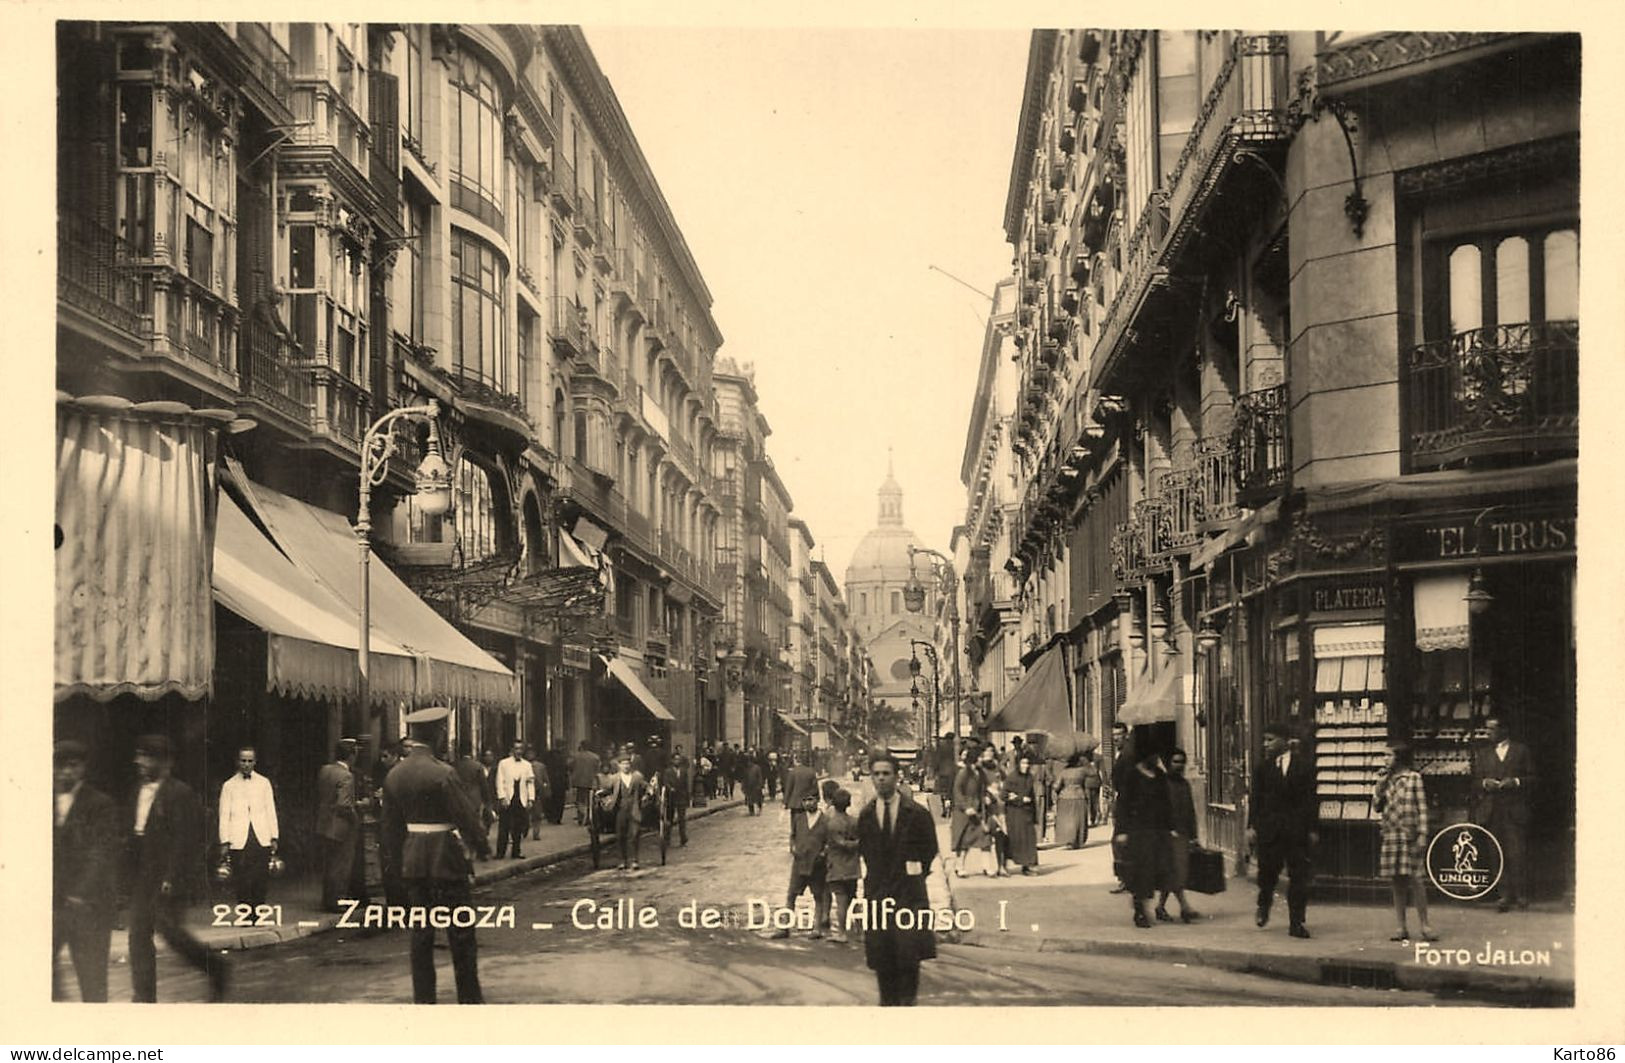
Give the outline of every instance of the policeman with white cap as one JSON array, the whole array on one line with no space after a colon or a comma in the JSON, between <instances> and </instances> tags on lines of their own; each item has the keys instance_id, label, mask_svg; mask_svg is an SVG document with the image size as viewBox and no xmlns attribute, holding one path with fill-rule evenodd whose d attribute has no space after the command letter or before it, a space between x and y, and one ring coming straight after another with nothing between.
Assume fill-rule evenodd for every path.
<instances>
[{"instance_id":1,"label":"policeman with white cap","mask_svg":"<svg viewBox=\"0 0 1625 1063\"><path fill-rule=\"evenodd\" d=\"M451 710L438 707L419 710L405 717L410 730L406 756L390 772L384 783L382 844L386 861L399 873L410 906L428 908L470 905L473 870L466 847L472 846L482 858L490 852L476 808L468 801L451 767L434 756L444 737L444 723ZM459 1003L482 1003L474 929L454 926L447 928ZM410 951L414 999L418 1003L435 1003L434 927L421 919L413 924Z\"/></svg>"}]
</instances>

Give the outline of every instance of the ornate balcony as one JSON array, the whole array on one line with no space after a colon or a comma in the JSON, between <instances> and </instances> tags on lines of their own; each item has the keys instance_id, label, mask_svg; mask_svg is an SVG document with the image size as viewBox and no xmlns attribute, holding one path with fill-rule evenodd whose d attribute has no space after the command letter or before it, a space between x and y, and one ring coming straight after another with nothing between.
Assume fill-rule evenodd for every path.
<instances>
[{"instance_id":1,"label":"ornate balcony","mask_svg":"<svg viewBox=\"0 0 1625 1063\"><path fill-rule=\"evenodd\" d=\"M1233 439L1237 460L1237 500L1242 505L1253 509L1284 491L1290 474L1287 390L1283 384L1242 395L1237 399Z\"/></svg>"},{"instance_id":2,"label":"ornate balcony","mask_svg":"<svg viewBox=\"0 0 1625 1063\"><path fill-rule=\"evenodd\" d=\"M1197 440L1194 448L1196 482L1200 508L1198 520L1204 526L1209 527L1232 521L1240 515L1236 494L1236 450L1228 438L1204 437Z\"/></svg>"},{"instance_id":3,"label":"ornate balcony","mask_svg":"<svg viewBox=\"0 0 1625 1063\"><path fill-rule=\"evenodd\" d=\"M65 215L58 222L58 298L61 303L84 313L101 325L121 332L128 340L140 342L151 331L152 291L151 280L125 264L135 257L134 247L110 229L79 216Z\"/></svg>"},{"instance_id":4,"label":"ornate balcony","mask_svg":"<svg viewBox=\"0 0 1625 1063\"><path fill-rule=\"evenodd\" d=\"M587 353L590 330L590 314L585 306L567 297L555 297L551 300L552 310L550 326L550 337L557 351L566 358L581 358Z\"/></svg>"},{"instance_id":5,"label":"ornate balcony","mask_svg":"<svg viewBox=\"0 0 1625 1063\"><path fill-rule=\"evenodd\" d=\"M296 345L287 337L262 320L254 319L245 323L241 333L241 360L244 371L243 390L250 401L261 404L296 425L308 429L312 421L312 384L308 370L294 365L300 353Z\"/></svg>"},{"instance_id":6,"label":"ornate balcony","mask_svg":"<svg viewBox=\"0 0 1625 1063\"><path fill-rule=\"evenodd\" d=\"M1139 523L1135 518L1115 524L1110 541L1113 577L1120 586L1137 582L1145 573L1146 563Z\"/></svg>"},{"instance_id":7,"label":"ornate balcony","mask_svg":"<svg viewBox=\"0 0 1625 1063\"><path fill-rule=\"evenodd\" d=\"M1543 35L1513 33L1421 31L1384 33L1368 36L1331 48L1317 56L1316 83L1321 91L1352 91L1361 86L1394 80L1430 67L1449 65L1493 54Z\"/></svg>"},{"instance_id":8,"label":"ornate balcony","mask_svg":"<svg viewBox=\"0 0 1625 1063\"><path fill-rule=\"evenodd\" d=\"M557 213L568 218L575 211L575 176L573 168L561 158L555 158L553 175L549 191L549 202Z\"/></svg>"},{"instance_id":9,"label":"ornate balcony","mask_svg":"<svg viewBox=\"0 0 1625 1063\"><path fill-rule=\"evenodd\" d=\"M1160 483L1159 494L1163 509L1159 552L1166 556L1187 552L1200 541L1201 499L1195 466L1177 467L1166 473Z\"/></svg>"},{"instance_id":10,"label":"ornate balcony","mask_svg":"<svg viewBox=\"0 0 1625 1063\"><path fill-rule=\"evenodd\" d=\"M316 366L311 372L313 388L314 432L342 445L344 449L358 453L361 440L369 424L369 407L367 394L359 385L326 366Z\"/></svg>"},{"instance_id":11,"label":"ornate balcony","mask_svg":"<svg viewBox=\"0 0 1625 1063\"><path fill-rule=\"evenodd\" d=\"M1576 453L1578 445L1579 378L1578 373L1578 320L1508 325L1473 330L1414 347L1407 358L1406 396L1408 457L1413 468L1435 468L1493 456Z\"/></svg>"},{"instance_id":12,"label":"ornate balcony","mask_svg":"<svg viewBox=\"0 0 1625 1063\"><path fill-rule=\"evenodd\" d=\"M1205 205L1237 159L1238 151L1284 142L1292 135L1286 111L1291 85L1285 34L1237 36L1224 64L1216 74L1181 153L1167 179L1170 228L1169 253L1177 253Z\"/></svg>"}]
</instances>

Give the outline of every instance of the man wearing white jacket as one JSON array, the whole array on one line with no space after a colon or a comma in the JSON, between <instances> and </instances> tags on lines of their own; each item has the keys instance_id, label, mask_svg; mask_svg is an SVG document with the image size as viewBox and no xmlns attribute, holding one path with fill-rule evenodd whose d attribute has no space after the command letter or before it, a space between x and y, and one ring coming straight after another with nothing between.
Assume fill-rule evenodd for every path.
<instances>
[{"instance_id":1,"label":"man wearing white jacket","mask_svg":"<svg viewBox=\"0 0 1625 1063\"><path fill-rule=\"evenodd\" d=\"M500 818L496 856L502 857L512 837L512 858L521 859L521 843L529 828L529 810L535 800L536 786L534 771L529 761L524 758L522 743L514 743L510 757L500 761L497 767L496 786L497 807Z\"/></svg>"},{"instance_id":2,"label":"man wearing white jacket","mask_svg":"<svg viewBox=\"0 0 1625 1063\"><path fill-rule=\"evenodd\" d=\"M260 905L266 902L268 882L268 860L276 852L279 834L274 794L270 781L256 772L257 754L253 746L244 746L238 752L238 771L222 785L219 804L219 843L229 849L233 882L238 904Z\"/></svg>"}]
</instances>

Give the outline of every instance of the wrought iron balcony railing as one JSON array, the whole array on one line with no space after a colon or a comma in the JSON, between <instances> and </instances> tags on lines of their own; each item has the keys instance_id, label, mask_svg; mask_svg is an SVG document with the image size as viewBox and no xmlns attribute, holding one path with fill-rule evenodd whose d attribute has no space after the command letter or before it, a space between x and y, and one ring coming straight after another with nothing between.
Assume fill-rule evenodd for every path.
<instances>
[{"instance_id":1,"label":"wrought iron balcony railing","mask_svg":"<svg viewBox=\"0 0 1625 1063\"><path fill-rule=\"evenodd\" d=\"M292 341L265 322L255 318L245 322L241 332L242 362L246 371L244 389L250 397L297 423L308 426L312 418L312 385L308 370L293 364L300 352Z\"/></svg>"},{"instance_id":2,"label":"wrought iron balcony railing","mask_svg":"<svg viewBox=\"0 0 1625 1063\"><path fill-rule=\"evenodd\" d=\"M152 312L152 289L149 281L124 264L135 257L135 248L111 229L76 215L64 215L58 222L58 298L132 338L141 339L150 329L149 319Z\"/></svg>"},{"instance_id":3,"label":"wrought iron balcony railing","mask_svg":"<svg viewBox=\"0 0 1625 1063\"><path fill-rule=\"evenodd\" d=\"M1285 383L1242 395L1237 399L1233 440L1236 449L1238 502L1243 505L1254 506L1278 494L1286 485L1290 471L1287 391Z\"/></svg>"},{"instance_id":4,"label":"wrought iron balcony railing","mask_svg":"<svg viewBox=\"0 0 1625 1063\"><path fill-rule=\"evenodd\" d=\"M1160 520L1160 553L1166 556L1188 551L1200 541L1201 498L1196 470L1193 466L1176 467L1166 473L1160 483L1159 496L1162 508Z\"/></svg>"},{"instance_id":5,"label":"wrought iron balcony railing","mask_svg":"<svg viewBox=\"0 0 1625 1063\"><path fill-rule=\"evenodd\" d=\"M1579 380L1578 369L1578 320L1504 325L1468 331L1414 347L1407 358L1406 396L1409 458L1414 467L1437 467L1493 455L1576 452L1578 441Z\"/></svg>"},{"instance_id":6,"label":"wrought iron balcony railing","mask_svg":"<svg viewBox=\"0 0 1625 1063\"><path fill-rule=\"evenodd\" d=\"M591 330L590 314L585 306L567 297L553 297L550 336L559 352L566 357L579 358L587 354Z\"/></svg>"},{"instance_id":7,"label":"wrought iron balcony railing","mask_svg":"<svg viewBox=\"0 0 1625 1063\"><path fill-rule=\"evenodd\" d=\"M1200 509L1198 520L1205 524L1214 524L1232 520L1239 516L1236 492L1236 450L1229 439L1220 437L1204 437L1197 440L1194 448L1195 458L1195 470Z\"/></svg>"}]
</instances>

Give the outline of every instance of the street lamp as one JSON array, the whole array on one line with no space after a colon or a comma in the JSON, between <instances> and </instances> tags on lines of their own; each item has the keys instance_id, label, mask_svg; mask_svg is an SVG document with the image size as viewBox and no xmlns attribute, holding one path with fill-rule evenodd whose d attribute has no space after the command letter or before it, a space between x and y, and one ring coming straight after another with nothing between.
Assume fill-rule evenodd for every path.
<instances>
[{"instance_id":1,"label":"street lamp","mask_svg":"<svg viewBox=\"0 0 1625 1063\"><path fill-rule=\"evenodd\" d=\"M931 731L931 739L934 743L940 728L940 704L941 700L940 663L935 647L931 643L917 639L911 639L911 656L908 668L911 676L917 679L922 671L917 650L923 650L932 666Z\"/></svg>"},{"instance_id":2,"label":"street lamp","mask_svg":"<svg viewBox=\"0 0 1625 1063\"><path fill-rule=\"evenodd\" d=\"M382 483L387 473L389 460L398 450L393 433L394 422L406 418L424 418L429 428L428 452L416 470L415 507L427 516L440 516L449 509L451 502L451 470L441 453L437 419L440 411L438 401L430 400L427 404L397 408L386 413L370 426L363 438L360 450L359 501L355 528L359 558L359 587L360 603L358 645L357 717L355 730L365 724L370 696L369 665L370 641L370 502L372 489Z\"/></svg>"},{"instance_id":3,"label":"street lamp","mask_svg":"<svg viewBox=\"0 0 1625 1063\"><path fill-rule=\"evenodd\" d=\"M911 578L904 591L905 606L912 612L921 612L924 607L925 592L923 587L914 575L915 555L920 554L926 555L933 565L933 574L939 577L939 586L945 590L948 603L948 617L951 636L954 736L956 743L960 736L960 706L962 685L960 673L958 590L957 575L951 560L937 551L908 545L908 552L910 560Z\"/></svg>"}]
</instances>

